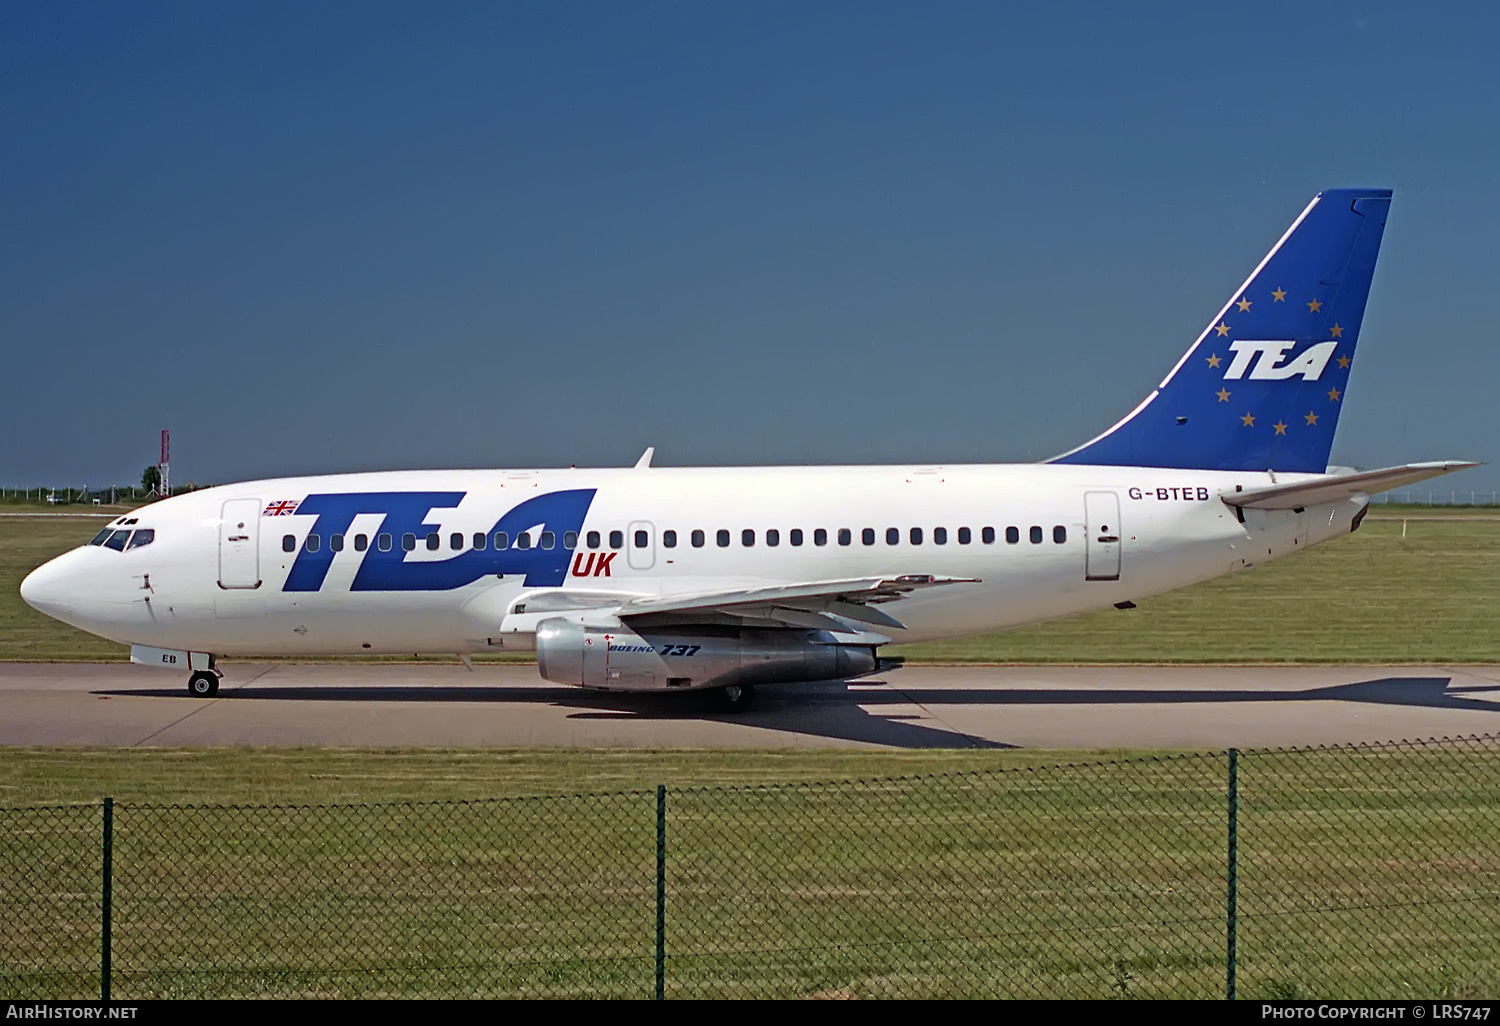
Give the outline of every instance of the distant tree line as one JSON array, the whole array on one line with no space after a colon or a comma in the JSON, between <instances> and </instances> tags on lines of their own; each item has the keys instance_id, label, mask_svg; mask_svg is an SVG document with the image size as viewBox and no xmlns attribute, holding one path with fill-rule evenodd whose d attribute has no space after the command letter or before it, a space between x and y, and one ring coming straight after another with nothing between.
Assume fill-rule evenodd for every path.
<instances>
[{"instance_id":1,"label":"distant tree line","mask_svg":"<svg viewBox=\"0 0 1500 1026\"><path fill-rule=\"evenodd\" d=\"M119 485L99 487L84 486L79 488L46 486L25 488L0 488L0 500L55 505L102 505L118 503L136 503L155 500L160 483L160 469L152 464L142 472L140 485ZM205 486L191 482L173 487L173 495L194 491Z\"/></svg>"}]
</instances>

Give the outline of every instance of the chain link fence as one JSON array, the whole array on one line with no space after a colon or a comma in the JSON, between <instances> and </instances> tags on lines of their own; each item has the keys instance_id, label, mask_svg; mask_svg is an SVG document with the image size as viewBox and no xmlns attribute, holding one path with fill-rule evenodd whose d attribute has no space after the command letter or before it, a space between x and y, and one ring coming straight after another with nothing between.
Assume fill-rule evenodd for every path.
<instances>
[{"instance_id":1,"label":"chain link fence","mask_svg":"<svg viewBox=\"0 0 1500 1026\"><path fill-rule=\"evenodd\" d=\"M896 779L767 786L660 788L654 791L484 801L312 806L187 806L126 803L0 810L0 994L11 998L370 997L484 996L547 997L1493 997L1500 993L1500 856L1500 736L1364 747L1180 755Z\"/></svg>"}]
</instances>

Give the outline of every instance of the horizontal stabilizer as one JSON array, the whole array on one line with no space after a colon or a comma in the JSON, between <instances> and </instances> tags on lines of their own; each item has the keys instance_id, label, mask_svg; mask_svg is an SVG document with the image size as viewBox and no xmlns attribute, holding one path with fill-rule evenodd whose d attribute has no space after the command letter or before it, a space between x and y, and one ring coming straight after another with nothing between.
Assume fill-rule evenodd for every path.
<instances>
[{"instance_id":1,"label":"horizontal stabilizer","mask_svg":"<svg viewBox=\"0 0 1500 1026\"><path fill-rule=\"evenodd\" d=\"M1292 509L1332 502L1360 494L1371 495L1479 465L1474 462L1448 461L1417 463L1377 470L1324 476L1313 480L1254 489L1222 496L1224 502L1235 507L1271 510Z\"/></svg>"}]
</instances>

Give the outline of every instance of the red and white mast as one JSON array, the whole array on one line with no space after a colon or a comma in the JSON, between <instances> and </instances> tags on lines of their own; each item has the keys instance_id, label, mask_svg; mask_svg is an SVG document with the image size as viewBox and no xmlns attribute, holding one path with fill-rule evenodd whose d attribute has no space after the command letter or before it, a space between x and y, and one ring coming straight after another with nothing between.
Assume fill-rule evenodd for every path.
<instances>
[{"instance_id":1,"label":"red and white mast","mask_svg":"<svg viewBox=\"0 0 1500 1026\"><path fill-rule=\"evenodd\" d=\"M164 428L161 433L161 448L159 468L160 480L158 488L162 498L171 496L170 481L170 431Z\"/></svg>"}]
</instances>

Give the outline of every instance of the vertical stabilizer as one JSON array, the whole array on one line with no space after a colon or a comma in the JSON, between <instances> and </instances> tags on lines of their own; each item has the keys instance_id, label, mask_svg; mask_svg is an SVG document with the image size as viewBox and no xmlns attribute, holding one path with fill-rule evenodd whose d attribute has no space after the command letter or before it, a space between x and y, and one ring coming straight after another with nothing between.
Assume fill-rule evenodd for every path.
<instances>
[{"instance_id":1,"label":"vertical stabilizer","mask_svg":"<svg viewBox=\"0 0 1500 1026\"><path fill-rule=\"evenodd\" d=\"M1325 191L1312 201L1156 389L1124 419L1097 438L1048 462L1072 464L1150 466L1163 468L1325 472L1351 368L1391 197L1390 189L1347 189Z\"/></svg>"}]
</instances>

